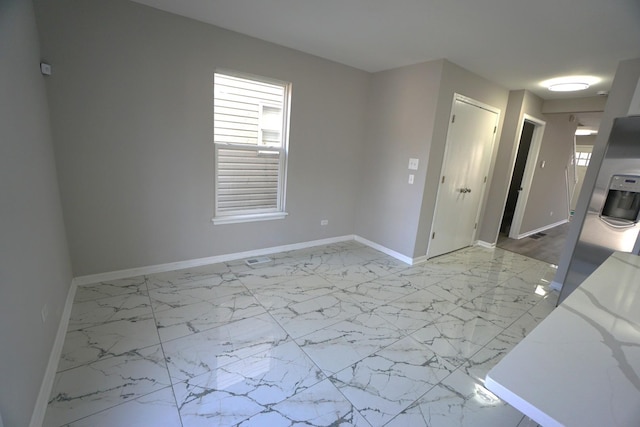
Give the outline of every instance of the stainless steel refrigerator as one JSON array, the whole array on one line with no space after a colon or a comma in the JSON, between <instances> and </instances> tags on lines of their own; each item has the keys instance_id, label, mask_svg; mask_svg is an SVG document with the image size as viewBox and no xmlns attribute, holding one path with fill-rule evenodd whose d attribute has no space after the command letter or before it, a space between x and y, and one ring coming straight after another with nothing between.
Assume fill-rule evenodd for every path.
<instances>
[{"instance_id":1,"label":"stainless steel refrigerator","mask_svg":"<svg viewBox=\"0 0 640 427\"><path fill-rule=\"evenodd\" d=\"M615 251L620 251L638 254L640 250L640 223L640 115L615 119L606 150L575 249L568 268L568 272L562 287L559 301L561 302L574 290L605 260Z\"/></svg>"}]
</instances>

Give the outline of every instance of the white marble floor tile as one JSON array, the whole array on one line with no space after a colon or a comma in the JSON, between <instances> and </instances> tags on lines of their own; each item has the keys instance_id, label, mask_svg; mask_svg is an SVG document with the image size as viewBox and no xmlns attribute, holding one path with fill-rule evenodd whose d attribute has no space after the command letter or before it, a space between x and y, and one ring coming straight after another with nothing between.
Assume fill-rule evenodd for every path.
<instances>
[{"instance_id":1,"label":"white marble floor tile","mask_svg":"<svg viewBox=\"0 0 640 427\"><path fill-rule=\"evenodd\" d=\"M280 402L308 388L325 379L325 375L298 346L294 341L288 341L282 344L193 378L187 381L188 385L225 392L232 396L243 396L264 407Z\"/></svg>"},{"instance_id":2,"label":"white marble floor tile","mask_svg":"<svg viewBox=\"0 0 640 427\"><path fill-rule=\"evenodd\" d=\"M161 311L184 306L205 301L209 301L239 293L246 292L247 288L238 280L234 278L221 280L213 279L207 279L189 282L174 286L166 286L156 287L150 286L149 295L153 309L156 313Z\"/></svg>"},{"instance_id":3,"label":"white marble floor tile","mask_svg":"<svg viewBox=\"0 0 640 427\"><path fill-rule=\"evenodd\" d=\"M398 276L409 281L413 285L421 289L424 289L428 287L458 274L460 274L460 272L435 264L426 263L411 267L397 273Z\"/></svg>"},{"instance_id":4,"label":"white marble floor tile","mask_svg":"<svg viewBox=\"0 0 640 427\"><path fill-rule=\"evenodd\" d=\"M299 393L284 401L272 406L266 410L256 414L250 418L238 424L239 427L287 427L291 426L310 427L370 427L369 423L361 416L353 406L332 384L329 380L324 380L311 388ZM188 423L183 427L192 427Z\"/></svg>"},{"instance_id":5,"label":"white marble floor tile","mask_svg":"<svg viewBox=\"0 0 640 427\"><path fill-rule=\"evenodd\" d=\"M428 392L414 404L387 424L390 427L418 427L423 426L436 427L516 427L522 418L522 414L518 411L500 400L478 383L461 371L456 371Z\"/></svg>"},{"instance_id":6,"label":"white marble floor tile","mask_svg":"<svg viewBox=\"0 0 640 427\"><path fill-rule=\"evenodd\" d=\"M553 310L559 295L548 288L556 270L548 265L501 249L470 247L411 267L352 240L334 244L269 255L271 262L252 267L240 260L78 287L45 427L126 425L199 426L380 426L388 422L393 426L517 426L524 417L481 388L486 372Z\"/></svg>"},{"instance_id":7,"label":"white marble floor tile","mask_svg":"<svg viewBox=\"0 0 640 427\"><path fill-rule=\"evenodd\" d=\"M323 278L315 274L308 276L297 278L287 282L261 286L252 291L257 300L267 309L273 309L286 307L290 305L309 300L313 298L331 293L339 289Z\"/></svg>"},{"instance_id":8,"label":"white marble floor tile","mask_svg":"<svg viewBox=\"0 0 640 427\"><path fill-rule=\"evenodd\" d=\"M374 313L388 321L407 334L415 331L429 324L434 322L440 317L454 310L457 306L446 299L438 296L427 290L421 290L381 306L375 309Z\"/></svg>"},{"instance_id":9,"label":"white marble floor tile","mask_svg":"<svg viewBox=\"0 0 640 427\"><path fill-rule=\"evenodd\" d=\"M270 310L270 313L288 334L295 338L308 334L364 312L366 310L351 299L348 295L341 291L335 292L281 308Z\"/></svg>"},{"instance_id":10,"label":"white marble floor tile","mask_svg":"<svg viewBox=\"0 0 640 427\"><path fill-rule=\"evenodd\" d=\"M468 359L461 368L465 373L481 384L484 384L485 378L490 369L494 367L519 341L513 334L503 332L496 337L480 350Z\"/></svg>"},{"instance_id":11,"label":"white marble floor tile","mask_svg":"<svg viewBox=\"0 0 640 427\"><path fill-rule=\"evenodd\" d=\"M141 276L131 278L86 285L78 286L75 294L74 303L82 302L131 293L144 293L147 289L145 277Z\"/></svg>"},{"instance_id":12,"label":"white marble floor tile","mask_svg":"<svg viewBox=\"0 0 640 427\"><path fill-rule=\"evenodd\" d=\"M447 299L456 304L461 305L486 292L496 285L482 277L465 272L451 277L430 286L427 289L437 295Z\"/></svg>"},{"instance_id":13,"label":"white marble floor tile","mask_svg":"<svg viewBox=\"0 0 640 427\"><path fill-rule=\"evenodd\" d=\"M152 312L149 297L145 290L138 293L128 293L115 296L80 302L73 304L68 326L68 330L71 331L120 320L136 318L151 315Z\"/></svg>"},{"instance_id":14,"label":"white marble floor tile","mask_svg":"<svg viewBox=\"0 0 640 427\"><path fill-rule=\"evenodd\" d=\"M303 268L293 265L285 264L283 265L278 265L262 267L257 267L237 274L238 279L250 290L256 290L266 286L288 282L292 280L304 278L313 274Z\"/></svg>"},{"instance_id":15,"label":"white marble floor tile","mask_svg":"<svg viewBox=\"0 0 640 427\"><path fill-rule=\"evenodd\" d=\"M294 342L290 341L283 344L212 371L175 386L184 426L215 425L233 425L260 412L268 411L274 405L303 392L326 378L322 373L298 347Z\"/></svg>"},{"instance_id":16,"label":"white marble floor tile","mask_svg":"<svg viewBox=\"0 0 640 427\"><path fill-rule=\"evenodd\" d=\"M344 290L344 293L350 297L365 309L372 310L380 306L391 302L410 294L417 292L418 288L414 286L407 280L401 278L395 275L391 275L350 287Z\"/></svg>"},{"instance_id":17,"label":"white marble floor tile","mask_svg":"<svg viewBox=\"0 0 640 427\"><path fill-rule=\"evenodd\" d=\"M321 273L333 270L339 270L349 266L360 265L384 256L384 254L371 249L363 248L359 249L353 249L327 253L320 256L313 257L304 264L306 268L317 273Z\"/></svg>"},{"instance_id":18,"label":"white marble floor tile","mask_svg":"<svg viewBox=\"0 0 640 427\"><path fill-rule=\"evenodd\" d=\"M265 314L235 322L163 343L163 348L166 356L168 368L172 378L176 382L192 378L258 353L266 351L284 342L288 338L286 333L269 315Z\"/></svg>"},{"instance_id":19,"label":"white marble floor tile","mask_svg":"<svg viewBox=\"0 0 640 427\"><path fill-rule=\"evenodd\" d=\"M220 427L235 426L259 412L264 408L247 396L236 396L223 390L209 389L195 386L185 383L178 383L173 386L179 409L183 427L208 427L213 426Z\"/></svg>"},{"instance_id":20,"label":"white marble floor tile","mask_svg":"<svg viewBox=\"0 0 640 427\"><path fill-rule=\"evenodd\" d=\"M491 290L463 305L462 307L483 318L503 328L506 328L522 315L524 311L528 310L542 300L542 297L535 294L531 294L515 289L510 289L502 287L498 287Z\"/></svg>"},{"instance_id":21,"label":"white marble floor tile","mask_svg":"<svg viewBox=\"0 0 640 427\"><path fill-rule=\"evenodd\" d=\"M525 416L520 422L517 426L518 427L541 427L534 421L528 417Z\"/></svg>"},{"instance_id":22,"label":"white marble floor tile","mask_svg":"<svg viewBox=\"0 0 640 427\"><path fill-rule=\"evenodd\" d=\"M168 286L176 286L187 283L207 279L214 281L233 276L230 268L223 263L214 264L171 271L161 273L151 274L146 277L149 285L149 289Z\"/></svg>"},{"instance_id":23,"label":"white marble floor tile","mask_svg":"<svg viewBox=\"0 0 640 427\"><path fill-rule=\"evenodd\" d=\"M106 323L91 327L68 332L66 335L58 367L58 372L102 359L121 355L139 349L155 345L160 343L153 318L151 315L140 318L128 319Z\"/></svg>"},{"instance_id":24,"label":"white marble floor tile","mask_svg":"<svg viewBox=\"0 0 640 427\"><path fill-rule=\"evenodd\" d=\"M377 265L370 262L359 264L352 264L345 266L319 268L314 271L339 288L344 289L366 282L381 278L390 274L392 274L382 269ZM325 263L321 267L327 266Z\"/></svg>"},{"instance_id":25,"label":"white marble floor tile","mask_svg":"<svg viewBox=\"0 0 640 427\"><path fill-rule=\"evenodd\" d=\"M414 332L411 336L420 342L425 344L437 354L445 358L448 362L457 367L463 364L469 358L500 333L503 329L490 322L479 317L468 311L461 308L457 308L451 312L439 318L436 323L427 326Z\"/></svg>"},{"instance_id":26,"label":"white marble floor tile","mask_svg":"<svg viewBox=\"0 0 640 427\"><path fill-rule=\"evenodd\" d=\"M181 427L181 422L173 391L171 387L166 388L143 396L79 420L68 425L68 427L114 427L118 426L137 427L159 426L170 427Z\"/></svg>"},{"instance_id":27,"label":"white marble floor tile","mask_svg":"<svg viewBox=\"0 0 640 427\"><path fill-rule=\"evenodd\" d=\"M405 337L399 341L354 364L334 375L331 380L367 420L374 426L382 425L398 414L456 369L427 348L410 337Z\"/></svg>"},{"instance_id":28,"label":"white marble floor tile","mask_svg":"<svg viewBox=\"0 0 640 427\"><path fill-rule=\"evenodd\" d=\"M213 300L201 302L155 313L156 324L161 341L167 341L203 331L229 323L267 313L264 309L250 293L244 292Z\"/></svg>"},{"instance_id":29,"label":"white marble floor tile","mask_svg":"<svg viewBox=\"0 0 640 427\"><path fill-rule=\"evenodd\" d=\"M295 340L301 347L324 372L331 375L387 346L400 339L403 335L395 327L381 318L370 313L364 313L353 318L340 322L299 338Z\"/></svg>"},{"instance_id":30,"label":"white marble floor tile","mask_svg":"<svg viewBox=\"0 0 640 427\"><path fill-rule=\"evenodd\" d=\"M96 362L56 374L52 391L45 417L44 426L49 427L57 427L78 420L87 416L159 390L171 385L160 346L154 346Z\"/></svg>"}]
</instances>

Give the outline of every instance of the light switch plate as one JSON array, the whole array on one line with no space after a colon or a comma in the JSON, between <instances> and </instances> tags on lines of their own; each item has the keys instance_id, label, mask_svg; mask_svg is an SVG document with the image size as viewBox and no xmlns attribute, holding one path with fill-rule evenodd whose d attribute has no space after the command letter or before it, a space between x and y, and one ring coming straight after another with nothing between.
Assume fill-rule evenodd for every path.
<instances>
[{"instance_id":1,"label":"light switch plate","mask_svg":"<svg viewBox=\"0 0 640 427\"><path fill-rule=\"evenodd\" d=\"M418 168L419 163L419 159L415 158L410 158L409 160L408 169L411 170L417 170Z\"/></svg>"},{"instance_id":2,"label":"light switch plate","mask_svg":"<svg viewBox=\"0 0 640 427\"><path fill-rule=\"evenodd\" d=\"M413 184L414 182L414 175L412 174L410 174L408 178L408 184Z\"/></svg>"}]
</instances>

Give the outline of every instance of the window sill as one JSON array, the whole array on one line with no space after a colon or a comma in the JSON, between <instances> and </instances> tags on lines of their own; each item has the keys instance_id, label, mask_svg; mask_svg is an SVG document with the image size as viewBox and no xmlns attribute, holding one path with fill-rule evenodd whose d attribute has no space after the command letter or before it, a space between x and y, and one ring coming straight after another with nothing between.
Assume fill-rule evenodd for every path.
<instances>
[{"instance_id":1,"label":"window sill","mask_svg":"<svg viewBox=\"0 0 640 427\"><path fill-rule=\"evenodd\" d=\"M212 221L214 225L219 225L239 223L262 221L283 219L289 214L285 212L276 212L274 213L267 213L259 214L243 215L213 218Z\"/></svg>"}]
</instances>

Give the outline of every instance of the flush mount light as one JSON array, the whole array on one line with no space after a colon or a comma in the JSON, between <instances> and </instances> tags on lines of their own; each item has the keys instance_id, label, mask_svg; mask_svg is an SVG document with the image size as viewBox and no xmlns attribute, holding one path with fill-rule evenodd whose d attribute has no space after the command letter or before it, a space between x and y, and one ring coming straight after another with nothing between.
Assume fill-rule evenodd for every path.
<instances>
[{"instance_id":1,"label":"flush mount light","mask_svg":"<svg viewBox=\"0 0 640 427\"><path fill-rule=\"evenodd\" d=\"M542 82L541 85L548 88L551 91L564 92L585 90L591 85L600 81L599 78L592 76L566 76L564 77L554 78Z\"/></svg>"},{"instance_id":2,"label":"flush mount light","mask_svg":"<svg viewBox=\"0 0 640 427\"><path fill-rule=\"evenodd\" d=\"M589 129L576 129L575 134L577 136L585 136L592 135L597 133L597 131Z\"/></svg>"},{"instance_id":3,"label":"flush mount light","mask_svg":"<svg viewBox=\"0 0 640 427\"><path fill-rule=\"evenodd\" d=\"M574 83L559 83L551 85L547 88L551 91L563 92L576 91L584 90L588 88L589 84L582 82L576 82Z\"/></svg>"}]
</instances>

